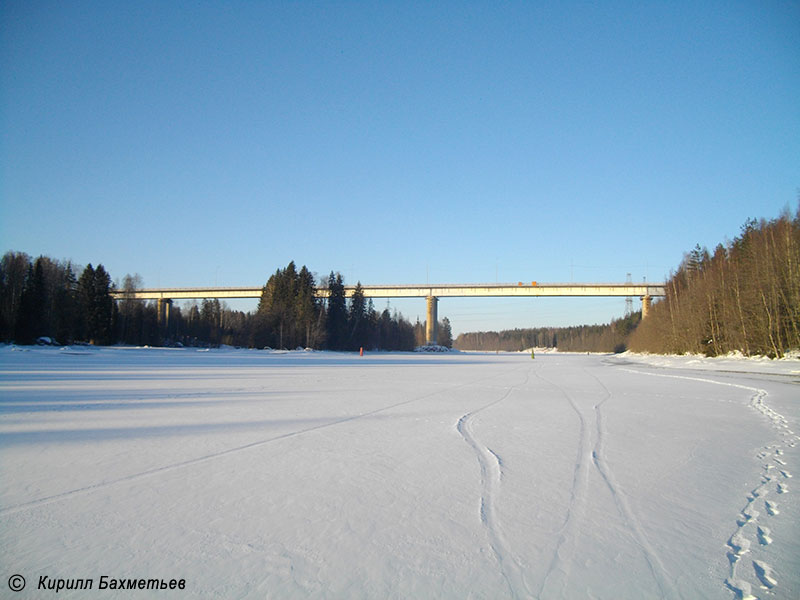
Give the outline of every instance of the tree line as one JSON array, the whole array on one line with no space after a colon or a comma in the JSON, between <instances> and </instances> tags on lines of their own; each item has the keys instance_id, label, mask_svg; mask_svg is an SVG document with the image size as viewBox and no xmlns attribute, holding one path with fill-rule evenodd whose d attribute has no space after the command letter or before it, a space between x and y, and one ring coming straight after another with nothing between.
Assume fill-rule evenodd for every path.
<instances>
[{"instance_id":1,"label":"tree line","mask_svg":"<svg viewBox=\"0 0 800 600\"><path fill-rule=\"evenodd\" d=\"M141 277L126 275L121 286L115 286L103 265L88 265L82 269L67 261L58 261L41 255L33 261L26 253L8 252L0 260L0 341L31 344L44 338L56 343L85 343L103 345L120 343L138 345L188 344L195 345L242 344L247 338L247 326L252 317L244 313L228 310L216 300L208 300L188 307L184 314L178 306L173 307L166 323L159 323L156 303L134 299L133 293L141 284ZM111 293L118 289L124 292L120 300L115 301Z\"/></svg>"},{"instance_id":2,"label":"tree line","mask_svg":"<svg viewBox=\"0 0 800 600\"><path fill-rule=\"evenodd\" d=\"M553 347L563 351L621 352L627 349L639 352L679 354L694 353L716 356L738 351L748 356L755 355L782 357L787 351L800 348L800 206L793 217L788 210L773 220L748 220L734 240L717 246L713 253L698 245L688 253L666 282L666 297L653 303L647 318L642 320L640 311L604 325L588 325L559 328L519 329L497 332L476 332L460 334L455 341L455 347L463 350L519 351L534 347Z\"/></svg>"},{"instance_id":3,"label":"tree line","mask_svg":"<svg viewBox=\"0 0 800 600\"><path fill-rule=\"evenodd\" d=\"M346 298L342 274L332 272L321 287L327 291L327 298L318 298L316 278L304 265L298 271L294 262L274 273L264 285L256 312L233 311L215 298L181 307L175 304L169 308L168 318L159 320L157 302L135 299L135 292L142 287L141 276L128 275L116 286L102 264L81 269L71 263L40 256L34 260L21 252L7 252L0 261L0 341L31 344L45 337L59 343L213 346L223 345L263 348L305 348L339 350L410 350L425 343L425 324L418 321L413 324L396 311L376 311L371 299L366 299L359 283L351 298ZM452 345L451 325L446 318L439 322L440 344ZM112 292L120 292L118 301L114 301Z\"/></svg>"},{"instance_id":4,"label":"tree line","mask_svg":"<svg viewBox=\"0 0 800 600\"><path fill-rule=\"evenodd\" d=\"M111 343L114 339L114 325L117 314L116 308L110 294L112 280L102 265L93 268L91 264L85 267L78 277L72 263L64 263L41 256L33 262L25 253L7 252L0 261L0 335L4 341L14 340L22 344L29 344L44 336L67 340L85 340L92 343L103 344Z\"/></svg>"},{"instance_id":5,"label":"tree line","mask_svg":"<svg viewBox=\"0 0 800 600\"><path fill-rule=\"evenodd\" d=\"M738 351L746 355L762 355L781 358L788 350L800 348L800 206L794 217L787 211L774 220L749 220L743 226L739 236L725 245L719 243L713 253L698 245L687 254L679 267L667 281L665 298L653 306L650 314L630 337L631 350L659 353L701 353L712 356Z\"/></svg>"},{"instance_id":6,"label":"tree line","mask_svg":"<svg viewBox=\"0 0 800 600\"><path fill-rule=\"evenodd\" d=\"M255 313L234 311L217 300L206 300L183 307L172 306L167 322L159 322L156 304L134 298L134 292L142 286L140 277L127 275L120 286L115 286L102 264L81 269L72 264L41 256L33 260L25 253L7 252L0 261L0 340L26 344L45 336L62 343L157 345L174 344L346 350L370 349L409 350L425 343L425 323L412 323L395 311L377 311L358 284L353 295L346 299L342 275L332 272L320 286L305 266L298 270L293 262L268 278ZM555 347L567 351L681 353L702 353L712 356L738 351L746 355L783 356L788 350L800 348L800 205L794 217L787 211L774 220L748 220L735 240L717 246L713 253L698 245L688 254L666 283L666 297L654 303L646 320L637 312L607 324L464 333L453 342L449 320L438 322L439 344L465 350L518 351L534 347ZM111 291L122 290L120 300L113 301ZM317 289L326 290L324 299L317 294Z\"/></svg>"},{"instance_id":7,"label":"tree line","mask_svg":"<svg viewBox=\"0 0 800 600\"><path fill-rule=\"evenodd\" d=\"M304 266L298 271L293 261L286 268L277 270L269 279L263 289L260 301L254 317L251 346L285 348L304 347L351 351L375 349L390 350L411 350L425 343L425 324L418 321L413 325L400 314L387 308L380 312L375 309L371 298L366 298L359 281L351 297L346 297L344 280L340 273L331 272L321 288L327 292L324 299L317 298L314 276ZM452 345L450 322L445 318L439 324L440 344Z\"/></svg>"},{"instance_id":8,"label":"tree line","mask_svg":"<svg viewBox=\"0 0 800 600\"><path fill-rule=\"evenodd\" d=\"M455 340L454 347L461 350L466 350L516 352L528 350L532 348L557 348L563 351L598 352L621 352L626 349L628 338L641 319L641 313L637 312L604 325L586 325L562 327L519 328L511 330L461 333Z\"/></svg>"}]
</instances>

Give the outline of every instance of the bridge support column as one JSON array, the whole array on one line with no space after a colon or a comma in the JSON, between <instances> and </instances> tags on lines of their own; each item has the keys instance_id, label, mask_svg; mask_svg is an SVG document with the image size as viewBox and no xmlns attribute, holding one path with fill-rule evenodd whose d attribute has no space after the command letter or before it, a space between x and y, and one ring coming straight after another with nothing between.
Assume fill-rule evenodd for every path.
<instances>
[{"instance_id":1,"label":"bridge support column","mask_svg":"<svg viewBox=\"0 0 800 600\"><path fill-rule=\"evenodd\" d=\"M168 331L169 326L170 308L172 304L172 299L159 298L157 302L157 317L159 326Z\"/></svg>"},{"instance_id":2,"label":"bridge support column","mask_svg":"<svg viewBox=\"0 0 800 600\"><path fill-rule=\"evenodd\" d=\"M427 309L426 332L426 342L429 346L437 343L438 325L438 311L437 306L438 302L438 298L433 296L427 296Z\"/></svg>"},{"instance_id":3,"label":"bridge support column","mask_svg":"<svg viewBox=\"0 0 800 600\"><path fill-rule=\"evenodd\" d=\"M647 317L650 310L651 304L651 296L646 295L641 297L642 305L642 319Z\"/></svg>"}]
</instances>

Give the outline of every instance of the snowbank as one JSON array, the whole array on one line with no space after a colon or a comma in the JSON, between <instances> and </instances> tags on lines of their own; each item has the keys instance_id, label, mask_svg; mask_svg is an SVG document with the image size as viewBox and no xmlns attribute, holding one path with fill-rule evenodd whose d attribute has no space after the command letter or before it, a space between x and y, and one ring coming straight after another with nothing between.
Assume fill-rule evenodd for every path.
<instances>
[{"instance_id":1,"label":"snowbank","mask_svg":"<svg viewBox=\"0 0 800 600\"><path fill-rule=\"evenodd\" d=\"M767 357L747 357L740 353L732 353L728 355L719 357L707 357L703 355L667 355L641 354L630 352L613 355L620 360L663 368L678 369L693 369L713 371L722 371L784 375L800 375L800 353L795 352L782 359L771 359Z\"/></svg>"}]
</instances>

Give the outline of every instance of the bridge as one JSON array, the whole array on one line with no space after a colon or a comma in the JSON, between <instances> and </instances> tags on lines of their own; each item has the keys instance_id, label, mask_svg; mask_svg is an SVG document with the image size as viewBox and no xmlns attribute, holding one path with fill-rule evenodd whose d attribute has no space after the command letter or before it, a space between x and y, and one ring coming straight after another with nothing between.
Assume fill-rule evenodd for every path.
<instances>
[{"instance_id":1,"label":"bridge","mask_svg":"<svg viewBox=\"0 0 800 600\"><path fill-rule=\"evenodd\" d=\"M441 284L397 285L361 285L365 298L404 298L423 297L427 299L426 339L430 345L437 341L438 299L444 297L626 297L640 296L642 304L642 317L646 318L653 297L665 296L664 284L602 283L540 283L533 281L513 284ZM261 298L263 287L203 287L199 288L151 288L132 291L115 291L111 293L117 299L157 300L159 322L168 322L170 304L175 300L210 299L236 299ZM327 298L330 294L328 288L318 288L316 294L318 298ZM345 286L345 296L351 298L357 286Z\"/></svg>"}]
</instances>

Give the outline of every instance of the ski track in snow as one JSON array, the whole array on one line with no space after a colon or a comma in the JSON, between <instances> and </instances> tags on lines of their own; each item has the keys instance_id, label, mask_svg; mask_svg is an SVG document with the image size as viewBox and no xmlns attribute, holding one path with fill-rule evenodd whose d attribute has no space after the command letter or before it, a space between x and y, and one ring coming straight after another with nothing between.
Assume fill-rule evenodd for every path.
<instances>
[{"instance_id":1,"label":"ski track in snow","mask_svg":"<svg viewBox=\"0 0 800 600\"><path fill-rule=\"evenodd\" d=\"M495 507L502 479L502 459L491 449L478 441L472 430L472 422L475 415L498 404L510 396L515 389L525 385L529 381L530 369L528 369L524 382L508 388L502 396L477 409L462 416L455 425L459 433L476 454L480 466L481 480L480 520L487 532L491 548L500 566L501 572L508 585L513 598L533 598L525 579L519 559L515 557L503 532L502 524L497 516Z\"/></svg>"},{"instance_id":2,"label":"ski track in snow","mask_svg":"<svg viewBox=\"0 0 800 600\"><path fill-rule=\"evenodd\" d=\"M769 493L786 494L789 490L786 480L792 477L782 457L786 447L793 447L800 441L800 437L791 430L785 417L768 406L765 402L768 392L759 388L698 377L662 374L630 369L623 369L629 372L651 376L683 379L742 389L751 393L749 406L771 421L774 428L779 432L780 440L764 446L755 458L765 461L760 482L746 497L746 503L736 521L737 527L726 543L730 572L725 584L740 600L758 600L752 593L754 586L770 591L779 585L771 565L761 560L752 560L752 568L746 575L739 572L741 560L753 547L770 545L773 541L773 531L761 522L779 514L779 503L765 498ZM760 509L762 505L767 515L762 519Z\"/></svg>"},{"instance_id":3,"label":"ski track in snow","mask_svg":"<svg viewBox=\"0 0 800 600\"><path fill-rule=\"evenodd\" d=\"M370 411L333 420L328 422L264 439L213 453L131 474L123 477L69 490L27 502L0 508L0 517L90 493L109 487L158 475L204 463L237 453L254 449L270 443L292 438L313 432L362 419L443 393L470 385L487 378L481 378L474 381L465 382L451 387L439 390ZM499 376L494 374L490 378Z\"/></svg>"},{"instance_id":4,"label":"ski track in snow","mask_svg":"<svg viewBox=\"0 0 800 600\"><path fill-rule=\"evenodd\" d=\"M578 529L584 521L587 497L588 481L588 472L585 458L586 449L589 445L589 434L584 417L573 399L564 389L537 373L538 377L559 390L566 399L579 419L579 437L576 461L573 471L573 481L565 520L558 534L558 539L551 562L543 579L539 593L539 597L543 596L547 587L558 589L557 595L563 596L568 580L577 542Z\"/></svg>"},{"instance_id":5,"label":"ski track in snow","mask_svg":"<svg viewBox=\"0 0 800 600\"><path fill-rule=\"evenodd\" d=\"M643 553L652 575L660 589L662 597L668 598L681 597L671 583L672 579L666 570L658 555L646 536L635 514L630 507L627 496L615 478L613 472L605 461L602 448L606 433L601 406L611 398L611 393L608 389L597 377L587 372L605 391L606 397L594 406L597 429L596 443L592 454L593 462L611 493L618 510L637 541Z\"/></svg>"},{"instance_id":6,"label":"ski track in snow","mask_svg":"<svg viewBox=\"0 0 800 600\"><path fill-rule=\"evenodd\" d=\"M539 375L545 381L559 390L569 403L579 420L580 428L578 453L573 476L573 484L565 521L561 528L552 560L539 591L539 597L545 596L546 590L555 588L555 596L564 596L580 528L583 524L588 494L589 468L593 466L610 492L618 512L637 543L663 598L681 598L680 594L676 591L662 562L647 538L635 514L631 509L627 497L604 458L603 447L607 434L604 422L602 407L613 396L607 387L595 376L584 369L584 373L594 379L604 392L604 397L593 406L593 413L585 416L575 401L563 388ZM595 425L594 436L585 423L593 416ZM591 460L585 449L592 445Z\"/></svg>"}]
</instances>

